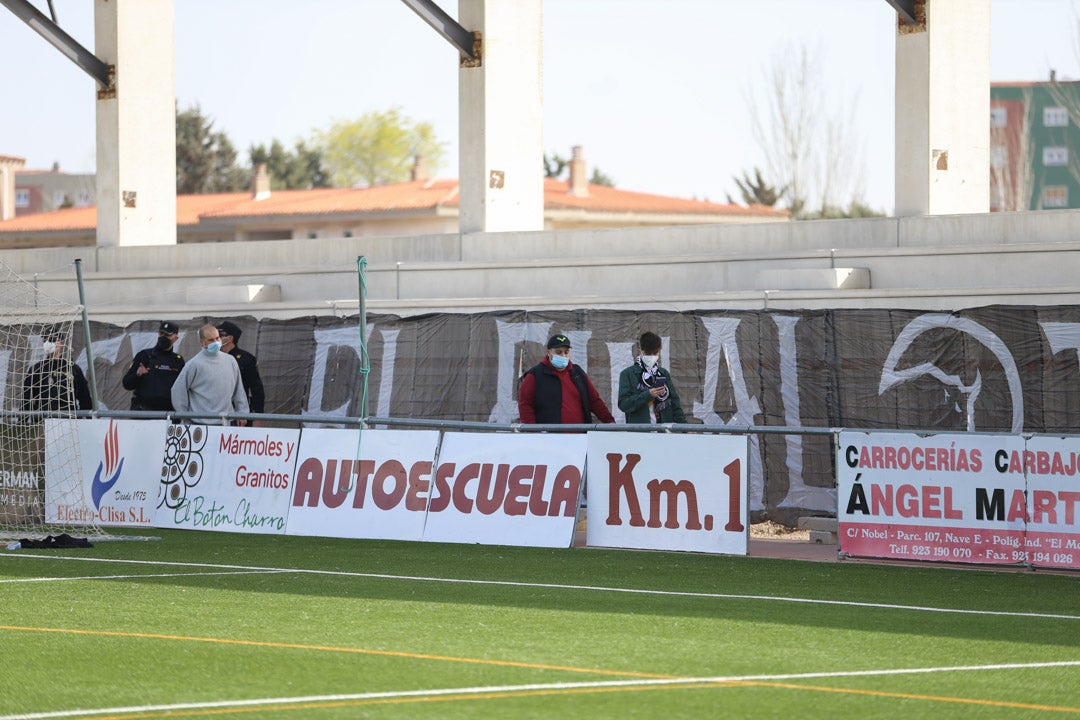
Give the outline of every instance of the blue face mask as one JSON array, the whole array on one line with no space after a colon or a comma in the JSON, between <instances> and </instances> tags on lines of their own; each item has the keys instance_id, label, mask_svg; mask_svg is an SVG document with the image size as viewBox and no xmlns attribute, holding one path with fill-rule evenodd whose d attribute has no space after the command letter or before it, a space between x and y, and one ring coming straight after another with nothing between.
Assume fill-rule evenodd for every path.
<instances>
[{"instance_id":1,"label":"blue face mask","mask_svg":"<svg viewBox=\"0 0 1080 720\"><path fill-rule=\"evenodd\" d=\"M220 341L214 341L205 348L206 352L210 355L215 355L221 350L222 344Z\"/></svg>"},{"instance_id":2,"label":"blue face mask","mask_svg":"<svg viewBox=\"0 0 1080 720\"><path fill-rule=\"evenodd\" d=\"M569 364L569 357L561 355L551 355L551 361L552 365L557 369L561 370L567 368Z\"/></svg>"}]
</instances>

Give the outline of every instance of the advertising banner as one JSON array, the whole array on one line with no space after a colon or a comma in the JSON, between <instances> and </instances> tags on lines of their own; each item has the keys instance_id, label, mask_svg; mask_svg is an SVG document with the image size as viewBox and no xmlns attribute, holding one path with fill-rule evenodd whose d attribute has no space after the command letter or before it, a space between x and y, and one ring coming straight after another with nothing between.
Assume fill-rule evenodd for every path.
<instances>
[{"instance_id":1,"label":"advertising banner","mask_svg":"<svg viewBox=\"0 0 1080 720\"><path fill-rule=\"evenodd\" d=\"M1072 567L1080 556L1076 543L1076 501L1080 499L1076 467L1077 445L1060 439L1042 438L1029 447L1022 436L888 434L841 432L837 462L840 503L838 509L840 553L853 556L991 564L1033 564Z\"/></svg>"},{"instance_id":2,"label":"advertising banner","mask_svg":"<svg viewBox=\"0 0 1080 720\"><path fill-rule=\"evenodd\" d=\"M590 546L687 551L746 555L748 551L747 470L748 438L736 435L671 435L638 433L589 432L588 443L587 539Z\"/></svg>"},{"instance_id":3,"label":"advertising banner","mask_svg":"<svg viewBox=\"0 0 1080 720\"><path fill-rule=\"evenodd\" d=\"M296 429L283 429L190 425L169 425L166 429L165 447L161 461L161 489L153 526L266 534L284 534L286 526L300 432Z\"/></svg>"},{"instance_id":4,"label":"advertising banner","mask_svg":"<svg viewBox=\"0 0 1080 720\"><path fill-rule=\"evenodd\" d=\"M1011 473L1023 471L1027 474L1027 507L1030 516L1023 550L1026 554L1025 562L1035 566L1065 568L1080 568L1080 438L1038 436L1027 439L1024 457L1001 457L996 461ZM1005 512L1011 514L1013 507L1022 506L1024 498L999 493L991 498L992 506L998 514Z\"/></svg>"},{"instance_id":5,"label":"advertising banner","mask_svg":"<svg viewBox=\"0 0 1080 720\"><path fill-rule=\"evenodd\" d=\"M422 541L432 467L437 450L439 435L438 431L305 429L302 433L297 462L296 481L290 491L291 504L287 534Z\"/></svg>"},{"instance_id":6,"label":"advertising banner","mask_svg":"<svg viewBox=\"0 0 1080 720\"><path fill-rule=\"evenodd\" d=\"M572 339L575 363L587 371L602 399L621 420L617 404L620 372L634 361L634 343L646 329L663 337L663 359L689 422L740 427L759 425L776 428L873 428L909 431L1071 434L1080 426L1080 306L996 306L941 312L907 309L624 311L603 309L519 310L466 314L434 313L416 316L366 315L362 349L358 317L309 317L284 320L232 317L243 330L242 347L257 355L269 413L302 414L314 423L325 416L362 414L361 357L370 357L370 414L380 417L507 423L517 420L517 384L522 372L544 356L546 340L557 331ZM751 516L794 525L799 516L831 514L837 506L835 452L830 435L751 434L748 464ZM93 353L102 409L127 409L132 395L121 383L135 353L154 344L158 321L147 319L123 327L92 321ZM196 332L206 317L180 322L179 354L189 358L201 350ZM77 323L72 338L73 357L84 363L82 328Z\"/></svg>"},{"instance_id":7,"label":"advertising banner","mask_svg":"<svg viewBox=\"0 0 1080 720\"><path fill-rule=\"evenodd\" d=\"M93 524L115 526L148 527L152 525L155 507L159 499L161 460L164 454L167 421L154 420L85 419L74 422L67 420L46 420L46 501L48 521L72 525ZM73 426L81 454L82 492L72 492L67 467L71 460L65 456L65 444L51 438L54 433L66 432Z\"/></svg>"},{"instance_id":8,"label":"advertising banner","mask_svg":"<svg viewBox=\"0 0 1080 720\"><path fill-rule=\"evenodd\" d=\"M22 527L40 524L46 515L41 489L48 486L45 480L46 469L42 456L45 431L41 423L11 422L5 420L0 428L0 433L4 446L4 452L0 453L0 525Z\"/></svg>"},{"instance_id":9,"label":"advertising banner","mask_svg":"<svg viewBox=\"0 0 1080 720\"><path fill-rule=\"evenodd\" d=\"M446 433L443 440L423 539L430 541L544 547L569 547L573 541L586 456L586 434L506 434Z\"/></svg>"}]
</instances>

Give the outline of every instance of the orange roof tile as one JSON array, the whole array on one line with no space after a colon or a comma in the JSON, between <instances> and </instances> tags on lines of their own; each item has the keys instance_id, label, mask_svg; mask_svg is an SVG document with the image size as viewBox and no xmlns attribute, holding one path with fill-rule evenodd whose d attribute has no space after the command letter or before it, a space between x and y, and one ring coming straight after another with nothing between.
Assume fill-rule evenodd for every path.
<instances>
[{"instance_id":1,"label":"orange roof tile","mask_svg":"<svg viewBox=\"0 0 1080 720\"><path fill-rule=\"evenodd\" d=\"M218 211L203 213L203 218L247 217L285 215L320 215L431 209L456 199L458 184L456 180L415 181L363 188L321 188L317 189L273 191L267 199L256 200L249 194L245 194L243 201Z\"/></svg>"},{"instance_id":2,"label":"orange roof tile","mask_svg":"<svg viewBox=\"0 0 1080 720\"><path fill-rule=\"evenodd\" d=\"M579 209L600 212L624 212L662 214L770 215L781 219L788 216L788 212L760 205L746 206L718 203L635 192L599 185L588 184L588 195L582 197L569 194L569 182L549 178L545 178L545 209Z\"/></svg>"},{"instance_id":3,"label":"orange roof tile","mask_svg":"<svg viewBox=\"0 0 1080 720\"><path fill-rule=\"evenodd\" d=\"M62 231L69 231L92 230L96 228L97 218L96 207L92 206L69 208L21 216L0 222L0 233L19 232Z\"/></svg>"},{"instance_id":4,"label":"orange roof tile","mask_svg":"<svg viewBox=\"0 0 1080 720\"><path fill-rule=\"evenodd\" d=\"M459 182L451 179L435 179L361 188L327 188L273 191L268 198L257 200L248 192L177 196L177 225L188 226L249 218L280 216L347 215L381 212L435 210L440 207L457 207L459 200ZM547 178L544 184L545 210L578 210L609 213L723 215L762 216L782 219L788 216L787 211L756 205L750 207L634 192L598 185L589 185L587 196L571 195L568 182ZM0 222L0 233L50 231L93 230L96 226L96 207L71 208L24 216Z\"/></svg>"}]
</instances>

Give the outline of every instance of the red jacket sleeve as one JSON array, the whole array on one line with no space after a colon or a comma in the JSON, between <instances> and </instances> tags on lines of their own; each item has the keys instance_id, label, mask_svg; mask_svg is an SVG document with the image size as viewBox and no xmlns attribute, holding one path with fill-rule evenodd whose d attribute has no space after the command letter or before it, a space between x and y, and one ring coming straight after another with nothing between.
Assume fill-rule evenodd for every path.
<instances>
[{"instance_id":1,"label":"red jacket sleeve","mask_svg":"<svg viewBox=\"0 0 1080 720\"><path fill-rule=\"evenodd\" d=\"M604 423L615 423L615 420L609 409L600 397L593 384L590 377L586 376L588 385L589 399L589 406L592 413ZM588 417L585 422L589 422Z\"/></svg>"},{"instance_id":2,"label":"red jacket sleeve","mask_svg":"<svg viewBox=\"0 0 1080 720\"><path fill-rule=\"evenodd\" d=\"M530 424L536 424L535 407L535 376L531 373L527 373L523 378L519 386L518 393L518 400L519 418L521 423Z\"/></svg>"}]
</instances>

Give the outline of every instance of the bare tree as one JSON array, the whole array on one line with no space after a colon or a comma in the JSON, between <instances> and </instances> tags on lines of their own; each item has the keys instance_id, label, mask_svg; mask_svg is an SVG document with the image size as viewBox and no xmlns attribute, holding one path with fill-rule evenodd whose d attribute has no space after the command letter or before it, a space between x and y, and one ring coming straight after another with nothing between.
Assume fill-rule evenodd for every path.
<instances>
[{"instance_id":1,"label":"bare tree","mask_svg":"<svg viewBox=\"0 0 1080 720\"><path fill-rule=\"evenodd\" d=\"M1050 96L1057 106L1065 109L1068 116L1068 125L1054 129L1061 132L1054 139L1067 149L1068 154L1067 167L1071 177L1074 182L1080 183L1080 147L1074 147L1070 139L1074 128L1080 127L1080 86L1075 81L1059 82L1052 76L1051 82L1046 86ZM1076 51L1080 54L1080 43Z\"/></svg>"},{"instance_id":2,"label":"bare tree","mask_svg":"<svg viewBox=\"0 0 1080 720\"><path fill-rule=\"evenodd\" d=\"M992 109L990 135L990 181L992 209L1003 211L1028 210L1035 187L1032 138L1031 131L1035 108L1032 87L1023 87L1020 94L1020 99L1012 102L998 101L994 109L1002 113L1005 122L995 121ZM1018 118L1017 122L1008 121L1011 109Z\"/></svg>"},{"instance_id":3,"label":"bare tree","mask_svg":"<svg viewBox=\"0 0 1080 720\"><path fill-rule=\"evenodd\" d=\"M804 46L794 47L787 45L774 55L770 65L764 72L763 95L749 88L745 93L755 139L765 157L765 165L771 181L786 189L786 198L793 217L819 217L833 215L837 208L861 203L865 178L865 164L862 143L852 123L859 96L839 101L829 96L818 53L812 53Z\"/></svg>"}]
</instances>

